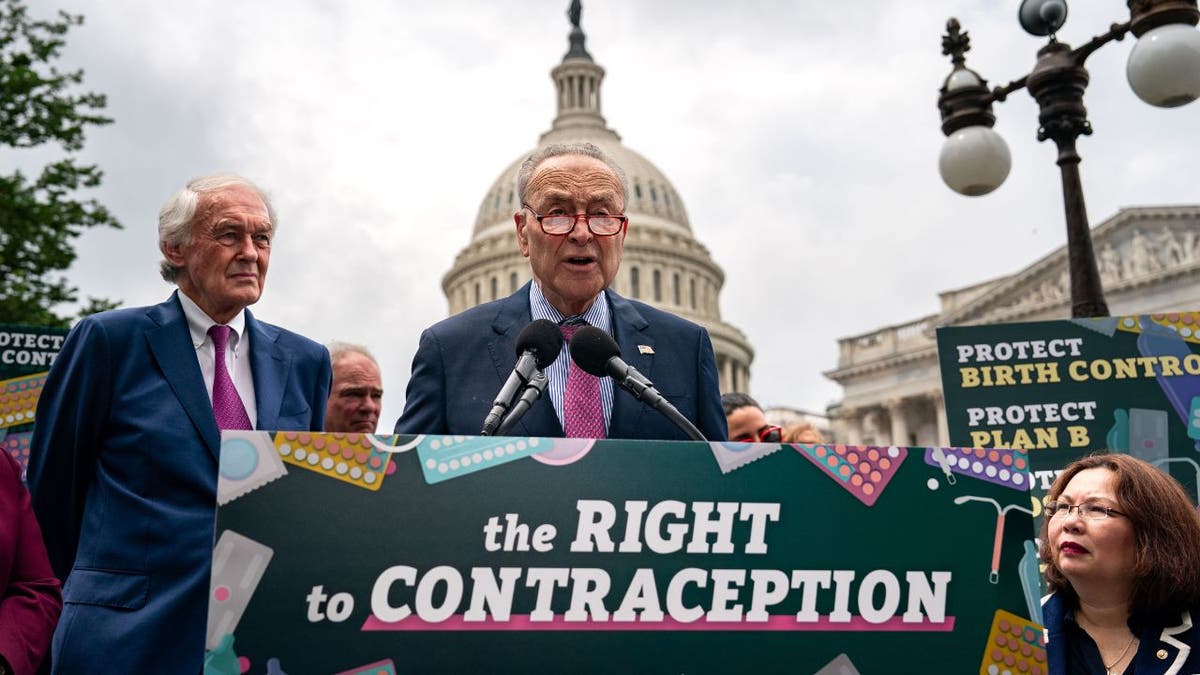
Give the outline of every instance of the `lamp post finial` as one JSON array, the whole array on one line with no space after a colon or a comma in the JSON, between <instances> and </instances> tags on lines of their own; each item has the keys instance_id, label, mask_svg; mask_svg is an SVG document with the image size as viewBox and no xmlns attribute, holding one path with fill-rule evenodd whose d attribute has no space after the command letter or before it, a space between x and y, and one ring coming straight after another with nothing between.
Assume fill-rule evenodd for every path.
<instances>
[{"instance_id":1,"label":"lamp post finial","mask_svg":"<svg viewBox=\"0 0 1200 675\"><path fill-rule=\"evenodd\" d=\"M970 50L970 42L969 33L961 31L961 26L956 18L951 17L947 22L946 27L947 33L942 36L942 54L951 56L952 62L955 66L962 66L965 61L965 53Z\"/></svg>"}]
</instances>

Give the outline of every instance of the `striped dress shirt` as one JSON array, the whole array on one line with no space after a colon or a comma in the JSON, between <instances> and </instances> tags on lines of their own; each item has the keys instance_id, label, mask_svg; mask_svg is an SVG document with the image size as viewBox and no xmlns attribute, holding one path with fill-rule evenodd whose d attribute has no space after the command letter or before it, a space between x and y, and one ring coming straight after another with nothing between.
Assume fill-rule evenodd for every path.
<instances>
[{"instance_id":1,"label":"striped dress shirt","mask_svg":"<svg viewBox=\"0 0 1200 675\"><path fill-rule=\"evenodd\" d=\"M544 371L548 379L548 388L550 399L560 423L565 429L563 404L570 362L568 345L564 344L562 350L556 360ZM552 305L544 296L537 281L533 280L530 291L530 307L532 320L545 319L560 324L572 317L565 316ZM602 291L586 312L579 316L589 325L599 328L612 335L611 313L605 296ZM610 428L614 396L614 385L611 377L601 377L599 383L606 432Z\"/></svg>"}]
</instances>

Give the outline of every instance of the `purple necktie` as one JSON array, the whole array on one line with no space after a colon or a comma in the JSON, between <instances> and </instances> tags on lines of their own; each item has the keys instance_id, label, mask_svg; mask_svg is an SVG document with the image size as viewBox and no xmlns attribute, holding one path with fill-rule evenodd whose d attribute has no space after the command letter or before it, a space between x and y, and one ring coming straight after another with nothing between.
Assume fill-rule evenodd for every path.
<instances>
[{"instance_id":1,"label":"purple necktie","mask_svg":"<svg viewBox=\"0 0 1200 675\"><path fill-rule=\"evenodd\" d=\"M236 389L227 368L225 355L231 328L225 325L214 325L207 331L214 344L214 374L212 394L213 411L219 430L252 430L251 424L245 406Z\"/></svg>"},{"instance_id":2,"label":"purple necktie","mask_svg":"<svg viewBox=\"0 0 1200 675\"><path fill-rule=\"evenodd\" d=\"M600 390L599 378L581 369L572 359L569 363L568 377L565 389L563 407L564 431L567 438L581 438L604 439L606 435ZM560 331L568 342L581 325L585 324L560 325Z\"/></svg>"}]
</instances>

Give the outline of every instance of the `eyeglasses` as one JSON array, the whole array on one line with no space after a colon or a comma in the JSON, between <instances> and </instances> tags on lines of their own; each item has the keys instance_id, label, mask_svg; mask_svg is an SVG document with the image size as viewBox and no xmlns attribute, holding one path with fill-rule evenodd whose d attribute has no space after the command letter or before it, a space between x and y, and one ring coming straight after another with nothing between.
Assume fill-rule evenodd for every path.
<instances>
[{"instance_id":1,"label":"eyeglasses","mask_svg":"<svg viewBox=\"0 0 1200 675\"><path fill-rule=\"evenodd\" d=\"M781 427L774 425L769 425L753 433L744 434L733 439L731 439L735 442L755 443L753 442L776 443L781 442Z\"/></svg>"},{"instance_id":2,"label":"eyeglasses","mask_svg":"<svg viewBox=\"0 0 1200 675\"><path fill-rule=\"evenodd\" d=\"M539 223L543 231L549 235L564 235L570 233L579 219L583 219L592 234L598 236L609 236L617 234L628 221L628 217L622 214L608 215L578 214L572 215L558 214L541 216L531 207L523 202L522 207L530 211Z\"/></svg>"},{"instance_id":3,"label":"eyeglasses","mask_svg":"<svg viewBox=\"0 0 1200 675\"><path fill-rule=\"evenodd\" d=\"M1114 509L1094 503L1087 503L1075 505L1062 502L1051 501L1045 504L1044 510L1052 517L1066 517L1073 510L1078 510L1079 517L1089 520L1102 520L1112 515L1124 516L1125 514Z\"/></svg>"}]
</instances>

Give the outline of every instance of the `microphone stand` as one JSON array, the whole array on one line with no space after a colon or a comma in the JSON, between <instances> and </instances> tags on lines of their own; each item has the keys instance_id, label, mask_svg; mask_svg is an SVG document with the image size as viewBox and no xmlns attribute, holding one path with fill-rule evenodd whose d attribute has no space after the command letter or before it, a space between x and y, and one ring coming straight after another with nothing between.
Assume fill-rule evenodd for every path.
<instances>
[{"instance_id":1,"label":"microphone stand","mask_svg":"<svg viewBox=\"0 0 1200 675\"><path fill-rule=\"evenodd\" d=\"M504 436L531 407L542 394L548 385L548 378L541 370L537 370L529 380L520 398L512 407L495 432L494 436Z\"/></svg>"}]
</instances>

